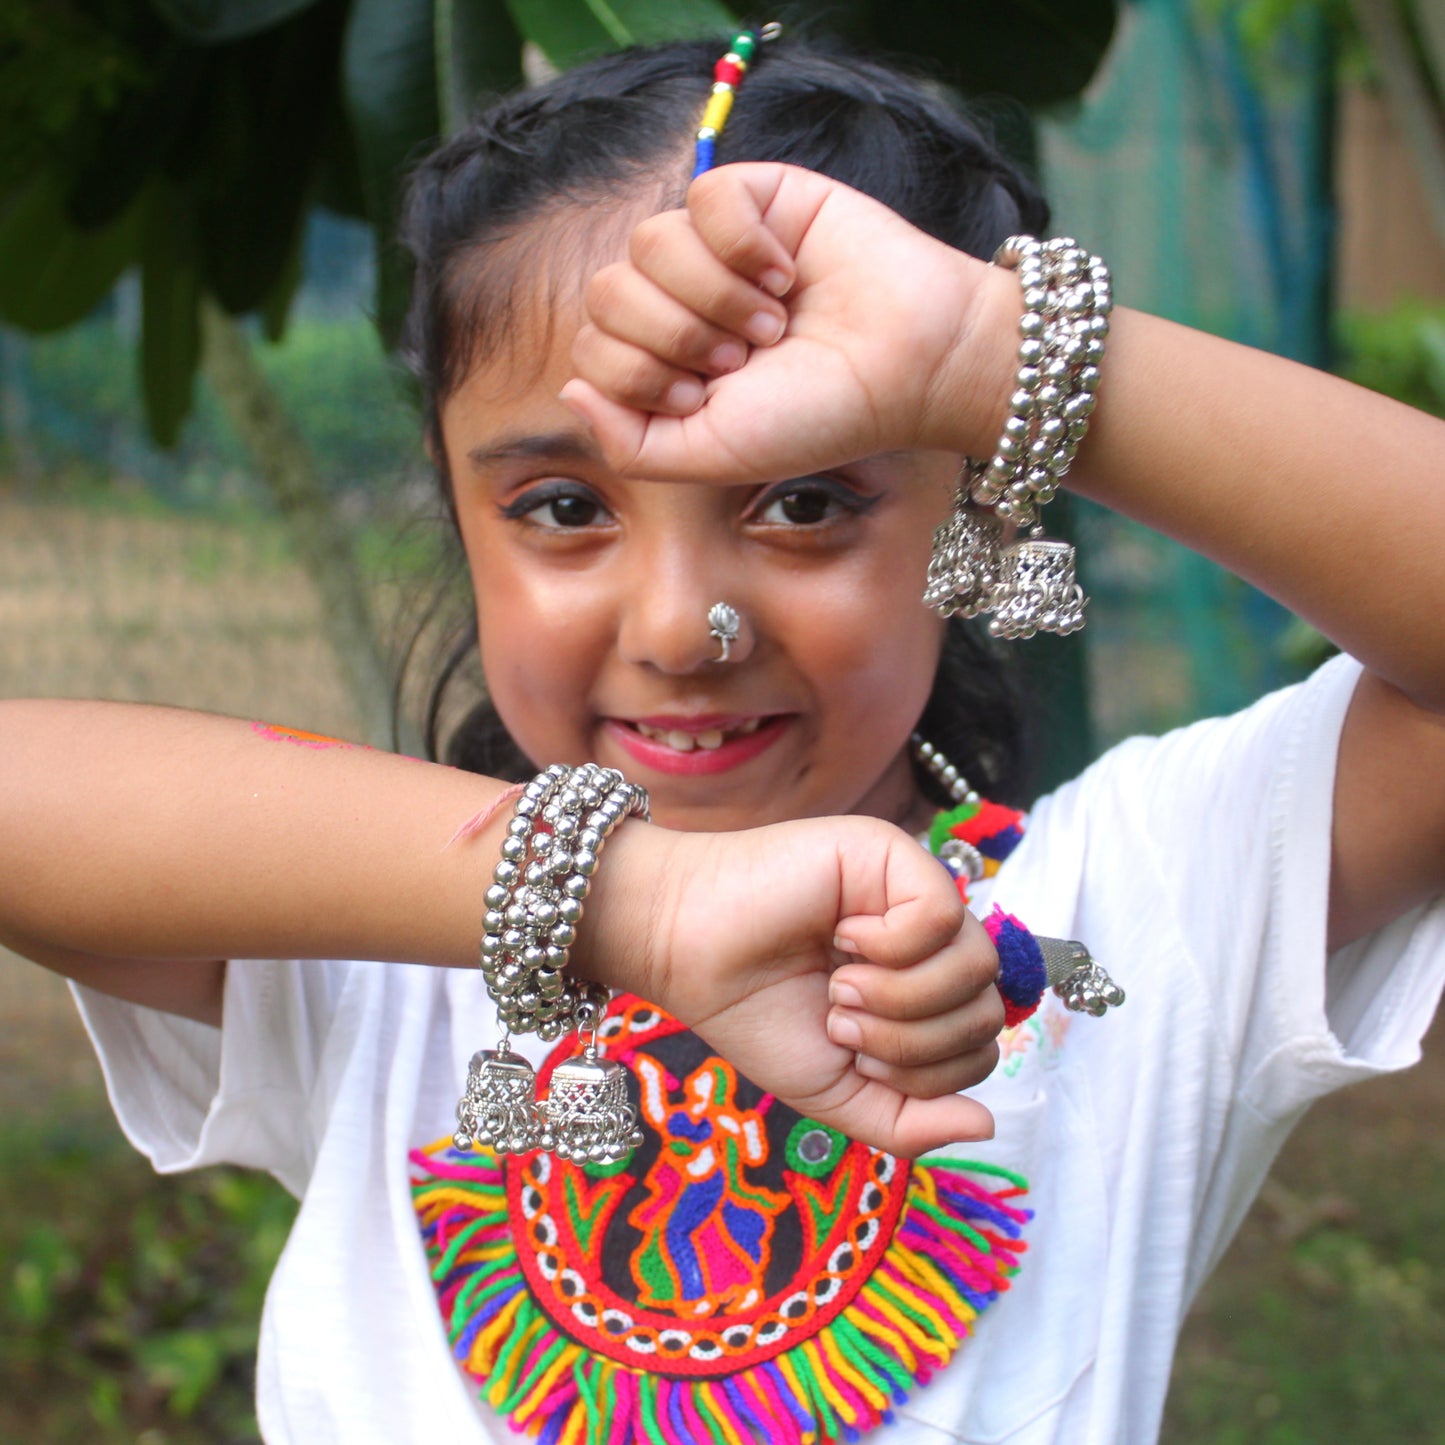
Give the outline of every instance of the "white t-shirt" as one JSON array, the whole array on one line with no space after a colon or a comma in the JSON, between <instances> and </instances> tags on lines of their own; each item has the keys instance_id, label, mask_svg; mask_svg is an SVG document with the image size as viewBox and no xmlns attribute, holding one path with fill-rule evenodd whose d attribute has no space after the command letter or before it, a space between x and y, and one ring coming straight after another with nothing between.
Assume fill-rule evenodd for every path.
<instances>
[{"instance_id":1,"label":"white t-shirt","mask_svg":"<svg viewBox=\"0 0 1445 1445\"><path fill-rule=\"evenodd\" d=\"M1025 839L975 906L998 902L1040 934L1083 939L1129 995L1125 1007L1101 1020L1067 1014L1055 998L1005 1039L1002 1064L975 1092L996 1114L997 1138L957 1152L1017 1169L1031 1181L1027 1257L1010 1290L980 1318L974 1338L872 1438L883 1444L1129 1445L1156 1439L1178 1330L1194 1292L1229 1242L1286 1134L1310 1102L1337 1087L1414 1063L1445 979L1445 901L1417 909L1326 961L1324 942L1335 752L1359 665L1338 658L1301 686L1273 694L1239 715L1123 744L1033 810ZM268 1169L303 1201L267 1298L259 1348L258 1414L271 1445L513 1440L451 1360L408 1188L407 1151L449 1134L471 1052L494 1041L493 1016L477 972L374 963L239 961L229 967L222 1032L77 989L124 1131L163 1173L224 1161Z\"/></svg>"}]
</instances>

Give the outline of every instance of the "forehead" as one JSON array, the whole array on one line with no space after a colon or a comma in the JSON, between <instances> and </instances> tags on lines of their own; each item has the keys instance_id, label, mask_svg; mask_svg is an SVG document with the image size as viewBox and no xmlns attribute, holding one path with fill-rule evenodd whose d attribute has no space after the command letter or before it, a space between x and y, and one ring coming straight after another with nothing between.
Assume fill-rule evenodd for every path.
<instances>
[{"instance_id":1,"label":"forehead","mask_svg":"<svg viewBox=\"0 0 1445 1445\"><path fill-rule=\"evenodd\" d=\"M457 266L447 304L453 336L453 393L464 388L500 397L547 383L556 369L565 367L575 332L581 322L586 284L598 269L625 256L632 231L646 217L679 202L679 197L654 185L641 192L559 202L505 234L482 245Z\"/></svg>"}]
</instances>

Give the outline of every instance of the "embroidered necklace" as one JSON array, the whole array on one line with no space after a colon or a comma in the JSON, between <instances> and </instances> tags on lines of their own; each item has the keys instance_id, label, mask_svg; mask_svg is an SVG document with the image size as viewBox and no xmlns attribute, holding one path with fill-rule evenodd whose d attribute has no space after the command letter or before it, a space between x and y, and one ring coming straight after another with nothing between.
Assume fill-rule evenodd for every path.
<instances>
[{"instance_id":1,"label":"embroidered necklace","mask_svg":"<svg viewBox=\"0 0 1445 1445\"><path fill-rule=\"evenodd\" d=\"M945 1158L905 1161L850 1140L762 1092L664 1011L629 994L614 1000L599 1032L639 1078L645 1143L617 1166L578 1165L538 1153L500 1157L485 1149L460 1153L447 1138L410 1155L415 1208L453 1355L485 1400L515 1428L552 1445L747 1445L759 1438L797 1444L848 1437L892 1420L892 1410L950 1360L1020 1267L1027 1184L1021 1176L990 1164ZM930 838L935 852L957 839L981 860L954 874L961 883L992 874L1021 836L1021 814L974 799L937 819ZM572 1047L563 1039L539 1072L542 1085Z\"/></svg>"}]
</instances>

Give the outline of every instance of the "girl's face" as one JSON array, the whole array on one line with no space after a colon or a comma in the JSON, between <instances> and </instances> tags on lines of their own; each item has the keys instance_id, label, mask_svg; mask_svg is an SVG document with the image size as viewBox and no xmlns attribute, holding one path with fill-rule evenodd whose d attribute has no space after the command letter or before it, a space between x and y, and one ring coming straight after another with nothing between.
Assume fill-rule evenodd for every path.
<instances>
[{"instance_id":1,"label":"girl's face","mask_svg":"<svg viewBox=\"0 0 1445 1445\"><path fill-rule=\"evenodd\" d=\"M619 479L602 461L585 426L556 397L570 373L570 348L578 317L563 314L530 354L516 343L503 361L479 367L441 409L446 458L476 597L482 662L494 706L523 751L540 765L597 760L649 788L656 821L689 830L727 830L804 817L861 811L917 828L928 818L908 764L907 741L930 693L944 626L920 601L933 529L946 513L959 458L921 451L876 457L823 474L772 485L728 487ZM710 631L708 609L721 600L738 610L744 623L726 664Z\"/></svg>"}]
</instances>

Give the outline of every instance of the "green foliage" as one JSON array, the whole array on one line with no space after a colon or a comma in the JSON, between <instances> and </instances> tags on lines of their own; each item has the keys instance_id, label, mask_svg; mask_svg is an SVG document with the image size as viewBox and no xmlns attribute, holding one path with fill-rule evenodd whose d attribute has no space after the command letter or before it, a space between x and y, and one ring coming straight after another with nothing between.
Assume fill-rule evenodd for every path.
<instances>
[{"instance_id":1,"label":"green foliage","mask_svg":"<svg viewBox=\"0 0 1445 1445\"><path fill-rule=\"evenodd\" d=\"M307 211L318 202L370 221L377 240L380 322L393 335L406 280L391 236L404 167L458 121L475 97L519 84L524 40L558 65L631 42L728 32L741 8L718 0L154 0L149 6L117 0L22 0L0 23L0 119L16 118L1 134L22 136L0 160L0 319L31 331L65 328L87 314L129 266L140 264L144 287L141 372L147 420L160 443L172 446L191 407L202 299L210 295L232 315L260 314L272 338L283 332L297 277L297 253ZM821 30L842 30L866 46L917 56L965 90L1005 93L1033 105L1077 95L1101 59L1113 30L1118 0L798 0L784 13Z\"/></svg>"},{"instance_id":2,"label":"green foliage","mask_svg":"<svg viewBox=\"0 0 1445 1445\"><path fill-rule=\"evenodd\" d=\"M133 1439L138 1424L161 1429L170 1442L255 1440L252 1370L262 1297L294 1217L295 1203L270 1179L222 1169L160 1182L105 1121L11 1122L0 1133L0 1326L8 1342L0 1357L0 1438L53 1441Z\"/></svg>"},{"instance_id":3,"label":"green foliage","mask_svg":"<svg viewBox=\"0 0 1445 1445\"><path fill-rule=\"evenodd\" d=\"M135 359L107 317L30 343L26 351L36 437L48 462L58 469L99 462L107 474L120 469L140 474L176 499L209 507L221 502L216 479L248 470L248 460L211 397L204 392L176 453L169 461L145 449L143 420L133 378ZM378 494L393 489L418 453L416 420L405 402L401 381L381 350L375 330L363 318L304 317L293 325L281 345L260 347L260 362L317 459L329 484L340 490L362 488Z\"/></svg>"},{"instance_id":4,"label":"green foliage","mask_svg":"<svg viewBox=\"0 0 1445 1445\"><path fill-rule=\"evenodd\" d=\"M1445 418L1445 304L1405 300L1386 313L1349 315L1340 319L1339 334L1344 356L1341 372L1351 380L1433 414Z\"/></svg>"}]
</instances>

